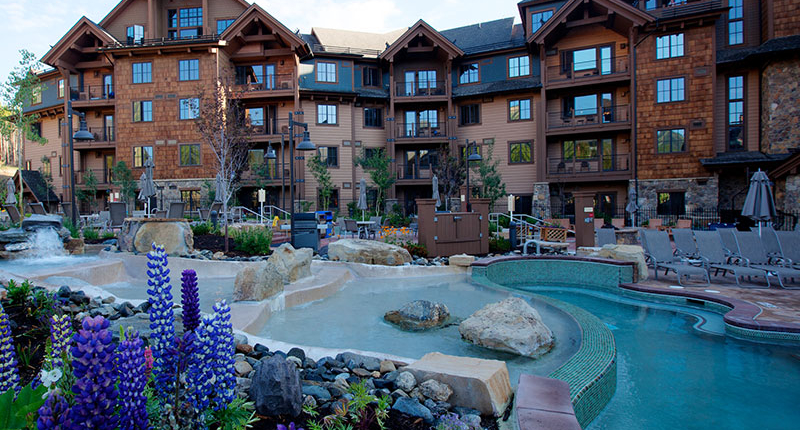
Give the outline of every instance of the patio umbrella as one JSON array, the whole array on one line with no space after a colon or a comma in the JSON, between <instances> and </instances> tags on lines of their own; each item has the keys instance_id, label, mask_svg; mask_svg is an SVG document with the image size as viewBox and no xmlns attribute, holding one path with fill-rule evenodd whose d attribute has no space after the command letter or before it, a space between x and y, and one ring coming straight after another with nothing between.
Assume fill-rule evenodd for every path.
<instances>
[{"instance_id":1,"label":"patio umbrella","mask_svg":"<svg viewBox=\"0 0 800 430\"><path fill-rule=\"evenodd\" d=\"M17 203L16 196L15 197L16 190L13 179L9 179L6 184L7 186L7 194L5 202L5 204L14 205Z\"/></svg>"},{"instance_id":2,"label":"patio umbrella","mask_svg":"<svg viewBox=\"0 0 800 430\"><path fill-rule=\"evenodd\" d=\"M765 173L759 169L751 178L749 187L742 211L742 215L750 218L758 222L759 228L759 237L761 234L761 223L770 220L776 216L775 206L769 179Z\"/></svg>"},{"instance_id":3,"label":"patio umbrella","mask_svg":"<svg viewBox=\"0 0 800 430\"><path fill-rule=\"evenodd\" d=\"M222 197L224 194L223 185L223 181L220 173L217 173L215 181L215 197L214 201L217 202L222 202Z\"/></svg>"},{"instance_id":4,"label":"patio umbrella","mask_svg":"<svg viewBox=\"0 0 800 430\"><path fill-rule=\"evenodd\" d=\"M138 198L145 202L145 210L149 217L150 211L150 198L156 195L155 185L153 181L153 172L154 164L151 158L149 158L144 162L145 171L140 178L140 190Z\"/></svg>"},{"instance_id":5,"label":"patio umbrella","mask_svg":"<svg viewBox=\"0 0 800 430\"><path fill-rule=\"evenodd\" d=\"M360 181L359 201L358 199L357 209L362 210L362 221L364 218L364 213L368 208L367 204L366 187L366 182L363 177Z\"/></svg>"},{"instance_id":6,"label":"patio umbrella","mask_svg":"<svg viewBox=\"0 0 800 430\"><path fill-rule=\"evenodd\" d=\"M435 174L432 178L432 187L433 191L432 194L432 198L436 200L436 204L435 207L438 208L441 204L439 190L438 178Z\"/></svg>"},{"instance_id":7,"label":"patio umbrella","mask_svg":"<svg viewBox=\"0 0 800 430\"><path fill-rule=\"evenodd\" d=\"M636 192L634 188L630 188L628 196L628 203L625 209L630 214L631 218L631 223L632 227L636 227L635 220L635 213L638 209L638 206Z\"/></svg>"}]
</instances>

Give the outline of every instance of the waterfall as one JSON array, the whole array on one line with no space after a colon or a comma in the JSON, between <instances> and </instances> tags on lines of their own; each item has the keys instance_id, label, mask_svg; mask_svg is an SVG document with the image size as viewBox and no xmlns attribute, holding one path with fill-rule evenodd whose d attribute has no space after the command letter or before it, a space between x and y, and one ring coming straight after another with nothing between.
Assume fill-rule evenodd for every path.
<instances>
[{"instance_id":1,"label":"waterfall","mask_svg":"<svg viewBox=\"0 0 800 430\"><path fill-rule=\"evenodd\" d=\"M31 236L29 240L33 246L25 253L27 258L46 260L65 256L68 254L64 249L63 242L54 228L41 228L36 230Z\"/></svg>"}]
</instances>

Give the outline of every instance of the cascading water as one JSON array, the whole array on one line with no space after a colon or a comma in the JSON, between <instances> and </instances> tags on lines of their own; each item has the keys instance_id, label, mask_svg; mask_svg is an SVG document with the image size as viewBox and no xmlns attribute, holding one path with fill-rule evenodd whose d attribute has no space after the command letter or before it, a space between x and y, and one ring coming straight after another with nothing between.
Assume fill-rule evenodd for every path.
<instances>
[{"instance_id":1,"label":"cascading water","mask_svg":"<svg viewBox=\"0 0 800 430\"><path fill-rule=\"evenodd\" d=\"M39 228L33 233L29 241L32 245L25 253L25 258L41 260L64 257L68 254L64 249L63 242L54 228Z\"/></svg>"}]
</instances>

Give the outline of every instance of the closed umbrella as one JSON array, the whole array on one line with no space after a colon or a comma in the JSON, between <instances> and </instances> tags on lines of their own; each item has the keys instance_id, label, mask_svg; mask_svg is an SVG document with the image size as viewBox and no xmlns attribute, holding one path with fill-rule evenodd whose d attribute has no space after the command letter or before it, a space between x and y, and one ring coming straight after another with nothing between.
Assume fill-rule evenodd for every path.
<instances>
[{"instance_id":1,"label":"closed umbrella","mask_svg":"<svg viewBox=\"0 0 800 430\"><path fill-rule=\"evenodd\" d=\"M360 181L360 187L359 198L357 206L357 210L358 209L362 210L362 220L364 220L364 212L368 209L366 191L366 182L363 177Z\"/></svg>"},{"instance_id":2,"label":"closed umbrella","mask_svg":"<svg viewBox=\"0 0 800 430\"><path fill-rule=\"evenodd\" d=\"M15 205L17 203L16 196L15 197L16 190L13 179L9 179L6 184L7 186L7 194L5 202L5 204L11 205Z\"/></svg>"},{"instance_id":3,"label":"closed umbrella","mask_svg":"<svg viewBox=\"0 0 800 430\"><path fill-rule=\"evenodd\" d=\"M222 202L222 197L224 193L223 186L223 181L220 173L217 173L215 181L215 197L214 201L217 202Z\"/></svg>"},{"instance_id":4,"label":"closed umbrella","mask_svg":"<svg viewBox=\"0 0 800 430\"><path fill-rule=\"evenodd\" d=\"M145 209L148 217L150 213L150 201L152 197L156 195L155 185L153 181L153 172L154 164L151 158L147 158L144 163L145 171L140 178L140 191L138 197L141 200L145 202Z\"/></svg>"},{"instance_id":5,"label":"closed umbrella","mask_svg":"<svg viewBox=\"0 0 800 430\"><path fill-rule=\"evenodd\" d=\"M436 202L435 207L438 208L441 204L439 191L439 187L438 178L435 174L432 178L432 187L433 191L432 193L432 197Z\"/></svg>"},{"instance_id":6,"label":"closed umbrella","mask_svg":"<svg viewBox=\"0 0 800 430\"><path fill-rule=\"evenodd\" d=\"M769 179L765 172L759 169L751 178L749 187L742 211L742 215L750 218L758 222L759 228L759 237L761 234L761 223L772 220L776 215L775 206Z\"/></svg>"},{"instance_id":7,"label":"closed umbrella","mask_svg":"<svg viewBox=\"0 0 800 430\"><path fill-rule=\"evenodd\" d=\"M635 213L638 209L638 206L636 192L634 188L630 188L628 196L628 203L625 209L630 214L631 218L631 223L632 227L636 227L635 220Z\"/></svg>"}]
</instances>

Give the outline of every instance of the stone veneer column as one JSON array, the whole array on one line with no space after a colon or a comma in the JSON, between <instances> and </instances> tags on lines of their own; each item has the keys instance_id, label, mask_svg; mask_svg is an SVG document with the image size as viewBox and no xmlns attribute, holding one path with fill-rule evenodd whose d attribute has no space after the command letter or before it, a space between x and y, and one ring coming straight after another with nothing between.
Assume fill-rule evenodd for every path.
<instances>
[{"instance_id":1,"label":"stone veneer column","mask_svg":"<svg viewBox=\"0 0 800 430\"><path fill-rule=\"evenodd\" d=\"M543 219L551 218L550 208L551 204L549 183L545 182L538 182L533 184L533 193L531 213L533 216ZM516 209L522 209L521 207Z\"/></svg>"},{"instance_id":2,"label":"stone veneer column","mask_svg":"<svg viewBox=\"0 0 800 430\"><path fill-rule=\"evenodd\" d=\"M783 199L783 210L787 212L796 212L800 211L800 175L790 175L785 178L785 183Z\"/></svg>"}]
</instances>

